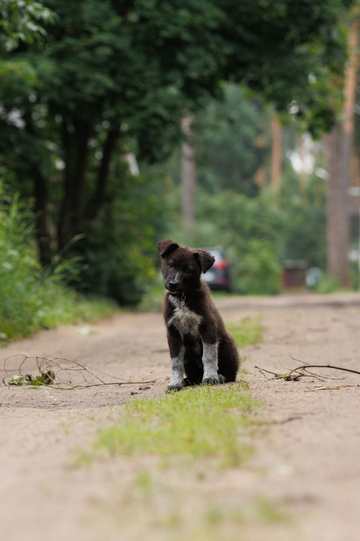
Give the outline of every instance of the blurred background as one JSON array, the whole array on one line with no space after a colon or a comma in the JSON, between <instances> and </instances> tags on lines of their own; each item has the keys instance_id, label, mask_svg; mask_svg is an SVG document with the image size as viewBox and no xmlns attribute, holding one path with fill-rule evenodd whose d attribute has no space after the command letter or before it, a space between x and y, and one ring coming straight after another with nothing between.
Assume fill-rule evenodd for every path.
<instances>
[{"instance_id":1,"label":"blurred background","mask_svg":"<svg viewBox=\"0 0 360 541\"><path fill-rule=\"evenodd\" d=\"M231 269L231 291L240 294L277 294L289 288L311 288L321 292L359 288L360 127L359 44L360 2L349 0L161 0L80 0L74 3L63 0L2 0L0 6L0 332L2 340L32 329L66 322L69 312L79 310L79 299L92 294L109 298L121 305L149 305L149 298L159 288L157 240L168 237L185 244L220 250Z\"/></svg>"}]
</instances>

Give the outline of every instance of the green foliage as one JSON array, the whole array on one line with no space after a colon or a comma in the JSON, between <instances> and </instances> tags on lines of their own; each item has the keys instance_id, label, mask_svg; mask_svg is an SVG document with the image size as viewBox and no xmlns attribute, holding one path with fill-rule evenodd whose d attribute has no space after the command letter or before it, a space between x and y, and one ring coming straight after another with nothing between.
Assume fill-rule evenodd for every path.
<instances>
[{"instance_id":1,"label":"green foliage","mask_svg":"<svg viewBox=\"0 0 360 541\"><path fill-rule=\"evenodd\" d=\"M341 287L338 279L331 277L327 275L323 275L317 284L315 289L317 293L323 294L327 294L337 292L335 291L340 291Z\"/></svg>"},{"instance_id":2,"label":"green foliage","mask_svg":"<svg viewBox=\"0 0 360 541\"><path fill-rule=\"evenodd\" d=\"M20 375L14 375L9 381L8 379L7 385L12 386L29 386L38 387L46 385L52 385L55 379L55 373L50 370L46 372L40 372L38 376L34 377L32 375L28 374L24 376Z\"/></svg>"},{"instance_id":3,"label":"green foliage","mask_svg":"<svg viewBox=\"0 0 360 541\"><path fill-rule=\"evenodd\" d=\"M156 185L153 180L140 175L135 177L127 175L121 187L114 184L113 188L115 197L113 201L106 204L98 220L88 227L78 249L87 265L81 273L80 289L113 298L120 304L137 304L141 299L145 291L153 284L155 277L155 262L157 258L156 243L159 235L158 231L164 218L164 206L162 202L161 187Z\"/></svg>"},{"instance_id":4,"label":"green foliage","mask_svg":"<svg viewBox=\"0 0 360 541\"><path fill-rule=\"evenodd\" d=\"M43 27L44 24L55 20L55 14L41 3L34 0L2 0L0 8L0 28L2 31L0 34L0 50L10 51L16 48L21 42L31 44L40 37L44 37L46 33Z\"/></svg>"},{"instance_id":5,"label":"green foliage","mask_svg":"<svg viewBox=\"0 0 360 541\"><path fill-rule=\"evenodd\" d=\"M124 413L116 425L101 429L95 446L97 450L105 449L112 454L133 455L179 456L184 455L191 458L214 457L223 465L232 466L238 465L249 453L249 447L238 439L251 422L250 415L257 403L245 392L240 384L224 387L201 387L194 389L190 388L174 394L151 400L139 400L126 404Z\"/></svg>"},{"instance_id":6,"label":"green foliage","mask_svg":"<svg viewBox=\"0 0 360 541\"><path fill-rule=\"evenodd\" d=\"M56 272L49 276L45 274L38 261L35 245L32 237L33 231L33 216L18 199L2 203L0 209L0 342L24 336L44 328L51 328L59 325L97 318L111 314L115 309L109 302L101 301L90 302L63 286L61 282L61 275Z\"/></svg>"},{"instance_id":7,"label":"green foliage","mask_svg":"<svg viewBox=\"0 0 360 541\"><path fill-rule=\"evenodd\" d=\"M86 241L76 244L87 265L83 278L84 287L113 296L120 302L136 302L146 287L152 272L150 241L161 228L150 207L148 215L129 205L129 186L122 159L131 152L145 162L158 162L168 156L181 137L180 120L184 110L198 111L212 99L227 92L226 121L212 139L217 172L232 162L232 172L225 168L220 187L231 188L240 181L242 192L254 195L253 173L262 158L253 146L247 154L244 149L256 138L261 122L255 124L257 101L246 112L245 107L235 110L237 91L234 85L225 89L223 81L243 84L286 113L292 103L292 113L317 134L332 126L340 104L341 80L346 54L346 36L340 23L344 10L352 4L351 0L255 2L251 0L185 0L181 2L148 0L133 2L82 0L75 3L64 0L45 0L43 4L28 0L8 0L1 8L3 35L0 75L0 168L13 193L19 192L25 198L33 195L36 220L36 234L42 265L48 265L55 253L62 253L75 236L86 233ZM261 243L251 245L237 238L235 227L242 233L235 206L230 209L236 224L228 229L225 241L217 233L218 243L229 246L235 256L239 291L257 292L263 282L265 291L274 292L278 289L275 237L261 230L261 203L251 210L251 203L242 203L247 221L253 224L245 233ZM247 258L247 267L254 273L254 287L240 280L241 262ZM241 142L225 135L226 127L245 123ZM202 182L206 185L214 184L208 169L204 167ZM217 224L228 223L219 207ZM36 39L41 34L47 46L36 47ZM215 124L219 119L215 108L208 119ZM213 224L204 220L202 229L213 230ZM261 262L258 266L253 255L261 253ZM134 180L134 194L140 193ZM148 229L151 221L154 225L152 234ZM256 227L253 213L259 217Z\"/></svg>"},{"instance_id":8,"label":"green foliage","mask_svg":"<svg viewBox=\"0 0 360 541\"><path fill-rule=\"evenodd\" d=\"M199 224L192 243L197 246L209 246L222 245L232 264L235 292L243 294L279 294L281 270L277 248L282 221L276 209L272 207L268 199L264 196L251 198L229 191L225 191L213 195L211 199L199 194L198 198L199 204L198 218Z\"/></svg>"},{"instance_id":9,"label":"green foliage","mask_svg":"<svg viewBox=\"0 0 360 541\"><path fill-rule=\"evenodd\" d=\"M146 312L161 312L163 306L164 296L164 287L161 273L157 272L142 298L141 302L138 306L138 310Z\"/></svg>"},{"instance_id":10,"label":"green foliage","mask_svg":"<svg viewBox=\"0 0 360 541\"><path fill-rule=\"evenodd\" d=\"M351 286L353 290L358 291L360 290L360 266L358 262L353 262L351 265L351 270L350 268L351 276Z\"/></svg>"},{"instance_id":11,"label":"green foliage","mask_svg":"<svg viewBox=\"0 0 360 541\"><path fill-rule=\"evenodd\" d=\"M211 193L226 189L252 196L256 195L258 190L255 180L256 171L265 164L265 160L269 152L269 143L259 146L258 141L259 136L264 134L269 123L270 113L263 106L259 99L255 100L246 95L245 90L234 84L224 85L224 100L211 100L205 109L197 117L195 130L196 138L197 183Z\"/></svg>"},{"instance_id":12,"label":"green foliage","mask_svg":"<svg viewBox=\"0 0 360 541\"><path fill-rule=\"evenodd\" d=\"M264 294L275 295L281 292L281 276L282 268L277 255L274 249L274 244L267 240L259 239L249 239L242 258L238 262L236 266L237 270L237 277L235 280L235 285L236 289L239 293L246 294L260 295Z\"/></svg>"},{"instance_id":13,"label":"green foliage","mask_svg":"<svg viewBox=\"0 0 360 541\"><path fill-rule=\"evenodd\" d=\"M285 226L281 233L282 241L282 260L306 260L308 268L315 266L325 270L326 262L326 183L313 173L306 181L305 186L301 186L298 175L289 169L285 172L282 182L278 202Z\"/></svg>"}]
</instances>

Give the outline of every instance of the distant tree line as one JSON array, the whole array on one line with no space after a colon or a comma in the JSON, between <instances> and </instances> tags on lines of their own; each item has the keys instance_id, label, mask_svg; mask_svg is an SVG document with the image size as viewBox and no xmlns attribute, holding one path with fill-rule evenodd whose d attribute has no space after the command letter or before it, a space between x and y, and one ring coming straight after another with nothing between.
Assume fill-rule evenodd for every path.
<instances>
[{"instance_id":1,"label":"distant tree line","mask_svg":"<svg viewBox=\"0 0 360 541\"><path fill-rule=\"evenodd\" d=\"M333 126L341 101L341 81L346 55L346 33L341 23L343 15L353 2L349 0L338 0L255 2L251 0L163 0L81 0L75 3L64 0L47 0L41 3L8 1L1 9L7 34L0 44L0 158L1 176L10 190L32 200L36 223L36 234L41 264L50 266L55 255L76 248L88 262L93 263L96 251L104 252L104 242L112 248L103 257L110 260L117 242L113 235L123 235L111 271L98 268L91 281L104 284L104 291L108 291L123 251L137 235L146 247L151 234L141 222L132 203L131 186L124 161L126 155L133 152L141 162L162 162L181 139L180 121L184 110L199 111L213 98L222 98L224 81L243 84L285 113L290 103L297 102L296 117L315 135ZM135 193L147 194L147 180L135 182ZM26 19L25 32L21 32L19 10ZM243 175L250 175L255 165L249 161ZM33 40L25 34L32 30L42 38ZM226 178L235 180L235 174L230 171Z\"/></svg>"}]
</instances>

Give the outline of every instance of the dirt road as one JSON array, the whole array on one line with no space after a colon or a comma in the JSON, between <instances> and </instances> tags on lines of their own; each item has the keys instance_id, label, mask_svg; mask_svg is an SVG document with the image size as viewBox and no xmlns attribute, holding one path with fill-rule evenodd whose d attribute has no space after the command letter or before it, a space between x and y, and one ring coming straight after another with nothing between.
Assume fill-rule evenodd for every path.
<instances>
[{"instance_id":1,"label":"dirt road","mask_svg":"<svg viewBox=\"0 0 360 541\"><path fill-rule=\"evenodd\" d=\"M347 374L345 379L324 382L310 378L295 382L267 379L254 366L282 373L303 363L330 364L360 370L360 294L322 297L302 295L273 298L227 298L217 302L226 322L236 322L249 315L262 317L265 330L263 343L244 348L246 379L253 395L265 401L262 414L268 428L265 434L255 436L255 455L245 466L217 472L183 471L180 476L162 468L146 457L129 461L121 458L97 463L88 468L75 465L79 450L91 448L98 426L109 424L117 413L117 405L135 398L161 395L169 379L168 355L162 318L159 314L122 314L96 325L64 328L43 332L32 338L15 343L0 351L0 366L6 357L16 354L39 356L48 355L80 360L105 372L131 380L156 380L153 384L98 387L82 390L63 391L48 389L0 388L0 537L8 541L119 540L148 539L161 540L240 539L271 541L358 541L360 537L360 376ZM248 502L265 502L273 515L250 518L255 509ZM323 374L343 378L345 374L328 371Z\"/></svg>"}]
</instances>

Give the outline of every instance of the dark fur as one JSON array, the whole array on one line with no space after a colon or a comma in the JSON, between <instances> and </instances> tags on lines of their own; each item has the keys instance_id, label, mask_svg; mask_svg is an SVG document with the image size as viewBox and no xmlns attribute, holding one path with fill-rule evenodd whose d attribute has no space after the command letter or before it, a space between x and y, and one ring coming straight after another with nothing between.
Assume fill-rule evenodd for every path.
<instances>
[{"instance_id":1,"label":"dark fur","mask_svg":"<svg viewBox=\"0 0 360 541\"><path fill-rule=\"evenodd\" d=\"M168 388L170 390L178 390L182 387L195 384L214 384L235 381L239 363L238 353L232 338L225 329L223 321L211 298L209 288L201 279L201 273L207 271L214 263L214 259L211 254L203 250L193 250L182 246L170 240L163 240L158 242L158 250L162 258L162 272L166 290L164 305L164 317L167 328L167 335L172 365L172 380ZM181 372L185 375L185 380Z\"/></svg>"}]
</instances>

